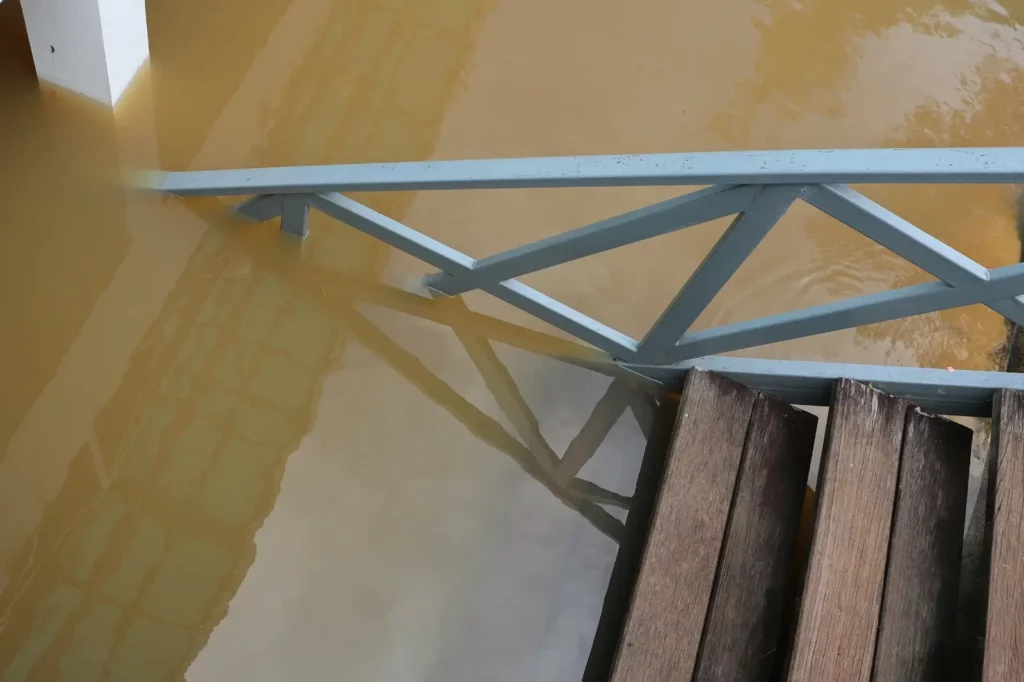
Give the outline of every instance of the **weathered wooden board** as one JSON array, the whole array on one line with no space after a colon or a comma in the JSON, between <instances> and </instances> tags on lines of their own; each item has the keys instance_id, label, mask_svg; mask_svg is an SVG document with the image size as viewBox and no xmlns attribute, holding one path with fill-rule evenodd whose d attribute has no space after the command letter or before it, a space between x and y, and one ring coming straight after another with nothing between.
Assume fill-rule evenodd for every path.
<instances>
[{"instance_id":1,"label":"weathered wooden board","mask_svg":"<svg viewBox=\"0 0 1024 682\"><path fill-rule=\"evenodd\" d=\"M686 378L674 434L643 557L612 674L614 682L690 680L694 671L705 618L707 612L755 395L752 391L719 376L694 370Z\"/></svg>"},{"instance_id":2,"label":"weathered wooden board","mask_svg":"<svg viewBox=\"0 0 1024 682\"><path fill-rule=\"evenodd\" d=\"M963 426L912 407L907 412L878 639L876 647L873 682L942 682L949 679L956 622L957 596L973 431Z\"/></svg>"},{"instance_id":3,"label":"weathered wooden board","mask_svg":"<svg viewBox=\"0 0 1024 682\"><path fill-rule=\"evenodd\" d=\"M781 624L788 584L791 578L806 483L812 456L817 422L817 417L764 396L758 396L753 411L719 568L719 575L712 598L695 680L699 682L767 682L774 672L776 655L783 635Z\"/></svg>"},{"instance_id":4,"label":"weathered wooden board","mask_svg":"<svg viewBox=\"0 0 1024 682\"><path fill-rule=\"evenodd\" d=\"M665 398L652 415L651 432L638 475L626 521L624 534L609 581L594 639L583 677L582 682L607 682L610 677L640 566L661 480L669 450L679 403Z\"/></svg>"},{"instance_id":5,"label":"weathered wooden board","mask_svg":"<svg viewBox=\"0 0 1024 682\"><path fill-rule=\"evenodd\" d=\"M1002 390L996 396L993 409L988 499L992 525L991 561L983 675L985 682L1018 682L1024 679L1024 393Z\"/></svg>"},{"instance_id":6,"label":"weathered wooden board","mask_svg":"<svg viewBox=\"0 0 1024 682\"><path fill-rule=\"evenodd\" d=\"M819 499L808 569L788 678L792 682L870 682L898 472L906 402L844 378L835 383L818 486Z\"/></svg>"}]
</instances>

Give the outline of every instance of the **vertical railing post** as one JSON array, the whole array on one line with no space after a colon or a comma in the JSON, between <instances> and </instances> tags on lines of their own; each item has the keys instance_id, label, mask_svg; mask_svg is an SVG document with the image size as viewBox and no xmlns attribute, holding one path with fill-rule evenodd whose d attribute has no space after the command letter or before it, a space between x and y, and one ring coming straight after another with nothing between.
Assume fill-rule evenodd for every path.
<instances>
[{"instance_id":1,"label":"vertical railing post","mask_svg":"<svg viewBox=\"0 0 1024 682\"><path fill-rule=\"evenodd\" d=\"M281 222L281 228L284 232L303 239L308 236L309 224L309 206L304 195L286 196L282 197Z\"/></svg>"}]
</instances>

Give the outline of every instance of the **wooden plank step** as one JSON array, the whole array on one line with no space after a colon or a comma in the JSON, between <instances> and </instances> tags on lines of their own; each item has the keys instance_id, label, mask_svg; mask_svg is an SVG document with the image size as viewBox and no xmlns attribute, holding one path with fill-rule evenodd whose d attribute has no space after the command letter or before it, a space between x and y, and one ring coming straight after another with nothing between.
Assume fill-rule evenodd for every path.
<instances>
[{"instance_id":1,"label":"wooden plank step","mask_svg":"<svg viewBox=\"0 0 1024 682\"><path fill-rule=\"evenodd\" d=\"M807 478L812 457L817 420L814 416L759 394L754 406L719 568L719 574L709 611L695 680L702 682L734 681L741 682L767 682L773 675L780 646L782 617L794 559Z\"/></svg>"},{"instance_id":2,"label":"wooden plank step","mask_svg":"<svg viewBox=\"0 0 1024 682\"><path fill-rule=\"evenodd\" d=\"M815 680L826 682L929 682L949 679L954 634L972 431L856 382L840 379L834 388L818 488L819 504L788 678L791 682Z\"/></svg>"},{"instance_id":3,"label":"wooden plank step","mask_svg":"<svg viewBox=\"0 0 1024 682\"><path fill-rule=\"evenodd\" d=\"M903 437L901 460L878 640L876 647L873 682L941 682L950 678L954 640L963 530L965 521L972 431L961 425L911 407L907 412Z\"/></svg>"},{"instance_id":4,"label":"wooden plank step","mask_svg":"<svg viewBox=\"0 0 1024 682\"><path fill-rule=\"evenodd\" d=\"M907 403L844 378L835 384L818 484L818 506L807 574L788 677L791 682L870 682L898 474L900 450Z\"/></svg>"},{"instance_id":5,"label":"wooden plank step","mask_svg":"<svg viewBox=\"0 0 1024 682\"><path fill-rule=\"evenodd\" d=\"M1024 679L1024 393L1002 390L996 396L993 408L987 516L991 527L991 554L983 667L983 681L988 682L1017 682Z\"/></svg>"},{"instance_id":6,"label":"wooden plank step","mask_svg":"<svg viewBox=\"0 0 1024 682\"><path fill-rule=\"evenodd\" d=\"M783 605L784 585L790 570L804 484L810 462L816 418L766 398L723 377L694 370L686 378L675 429L612 675L616 682L644 680L692 680L696 671L700 679L761 680L770 672L772 650L779 637L778 618Z\"/></svg>"}]
</instances>

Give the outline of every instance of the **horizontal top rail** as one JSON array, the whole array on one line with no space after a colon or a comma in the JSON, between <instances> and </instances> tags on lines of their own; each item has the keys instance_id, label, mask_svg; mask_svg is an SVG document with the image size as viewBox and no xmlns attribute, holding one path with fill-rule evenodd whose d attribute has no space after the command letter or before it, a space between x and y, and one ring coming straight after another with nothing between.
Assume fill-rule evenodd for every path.
<instances>
[{"instance_id":1,"label":"horizontal top rail","mask_svg":"<svg viewBox=\"0 0 1024 682\"><path fill-rule=\"evenodd\" d=\"M391 163L211 171L147 173L136 185L175 195L248 196L234 210L257 222L280 216L282 230L304 238L313 209L439 269L424 281L434 295L456 295L478 288L608 355L620 369L659 382L686 369L675 362L980 303L1024 327L1024 263L991 271L844 183L1024 183L1024 148L757 151ZM881 292L694 332L696 320L794 201L805 202L938 278L936 282ZM629 185L707 185L711 186L479 259L458 251L341 193L347 191L612 186ZM524 284L516 277L731 215L732 222L640 342ZM960 414L983 414L994 387L1016 386L1022 379L989 374L978 376L929 371L917 384L888 384L906 391L924 390L923 402ZM802 376L790 398L822 397L835 376L804 376L802 365L774 362L760 365L743 375L751 386L762 380L781 390ZM965 405L942 393L965 381ZM858 370L860 379L889 377L843 364L842 371Z\"/></svg>"},{"instance_id":2,"label":"horizontal top rail","mask_svg":"<svg viewBox=\"0 0 1024 682\"><path fill-rule=\"evenodd\" d=\"M370 191L633 186L707 185L716 184L924 183L1024 183L1024 148L870 149L718 152L436 161L311 166L175 172L149 171L136 183L143 188L184 196L203 196Z\"/></svg>"}]
</instances>

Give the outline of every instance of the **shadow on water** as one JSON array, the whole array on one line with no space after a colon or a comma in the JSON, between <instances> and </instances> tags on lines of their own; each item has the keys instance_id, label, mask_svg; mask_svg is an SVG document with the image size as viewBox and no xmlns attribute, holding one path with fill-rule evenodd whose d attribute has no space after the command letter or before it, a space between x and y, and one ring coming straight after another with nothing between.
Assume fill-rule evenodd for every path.
<instances>
[{"instance_id":1,"label":"shadow on water","mask_svg":"<svg viewBox=\"0 0 1024 682\"><path fill-rule=\"evenodd\" d=\"M627 409L647 433L657 406L650 388L621 375L613 380L561 457L553 451L512 375L493 348L496 342L599 371L604 358L583 346L470 311L461 299L429 299L373 281L301 262L300 247L263 228L252 228L223 217L223 207L198 201L193 215L209 224L176 287L140 343L117 390L96 415L93 432L69 464L65 482L12 567L0 602L1 664L12 679L66 675L83 667L109 671L112 677L161 668L185 670L221 620L256 556L255 533L274 508L288 459L311 424L322 387L318 379L335 371L344 343L355 340L463 426L475 439L508 456L528 475L604 535L620 543L625 526L609 509L629 510L631 499L579 475ZM360 308L381 307L452 328L514 433L450 386L421 359L388 336ZM288 382L268 381L268 373L288 374ZM269 238L242 236L244 229L263 231ZM32 629L18 626L42 618Z\"/></svg>"},{"instance_id":2,"label":"shadow on water","mask_svg":"<svg viewBox=\"0 0 1024 682\"><path fill-rule=\"evenodd\" d=\"M476 438L512 458L523 470L606 535L620 543L624 525L602 508L601 504L629 510L630 498L578 477L623 414L629 409L646 437L650 433L656 413L658 389L654 383L618 370L601 351L470 310L462 297L428 298L391 286L315 265L296 267L297 243L284 250L275 243L265 250L247 240L233 240L235 253L244 253L255 272L263 271L288 280L293 292L344 326L343 330L469 430ZM512 375L495 352L492 342L499 342L549 358L614 377L587 420L561 456L556 454L541 432L539 422ZM418 356L389 337L358 309L364 304L375 305L451 328L510 424L515 435L432 372ZM223 209L214 202L195 202L201 218L213 225L223 221ZM229 231L249 226L236 218L228 220Z\"/></svg>"},{"instance_id":3,"label":"shadow on water","mask_svg":"<svg viewBox=\"0 0 1024 682\"><path fill-rule=\"evenodd\" d=\"M544 407L531 406L502 351L529 351L549 376L601 367L602 357L576 344L469 310L460 300L431 300L382 283L389 249L342 227L315 230L305 245L290 243L269 226L242 226L217 204L96 191L126 163L189 167L429 157L490 2L441 2L429 12L416 2L271 2L239 12L228 4L150 2L152 63L112 116L66 95L37 88L15 1L0 2L4 30L23 40L0 41L4 105L0 141L12 163L0 164L6 192L1 206L5 293L0 311L7 324L0 368L6 382L0 419L0 496L9 512L0 516L0 669L5 680L213 678L267 673L269 664L315 676L319 664L338 674L389 667L397 648L424 645L419 668L439 678L467 677L496 663L488 647L506 650L504 666L534 666L534 628L558 628L563 641L592 630L597 616L583 612L567 627L556 622L568 603L559 586L581 585L579 603L598 602L631 497L583 472L627 409L646 428L654 396L623 378L614 378L559 457L542 430ZM404 318L451 328L490 398L451 384L451 367L402 345L373 318L382 307ZM509 581L541 574L554 582L527 600L513 584L502 592L479 567L504 556L513 559L501 574ZM393 376L401 383L388 402L413 407L399 433L386 433L394 418L385 408L367 417L360 409ZM502 620L466 601L474 595L494 595L511 614ZM401 217L413 196L375 196L374 208ZM441 599L422 624L417 614L395 615L422 599ZM587 653L568 648L554 666L581 669ZM384 369L345 359L364 348ZM235 657L234 637L265 656ZM571 578L570 561L585 562L586 581ZM523 535L537 515L544 521L539 539ZM544 556L517 561L513 553L532 546ZM253 644L259 637L278 638L276 648ZM511 511L530 502L522 523ZM318 498L320 481L338 488ZM550 510L534 489L566 511ZM486 454L503 453L513 470ZM473 626L485 612L487 628Z\"/></svg>"}]
</instances>

